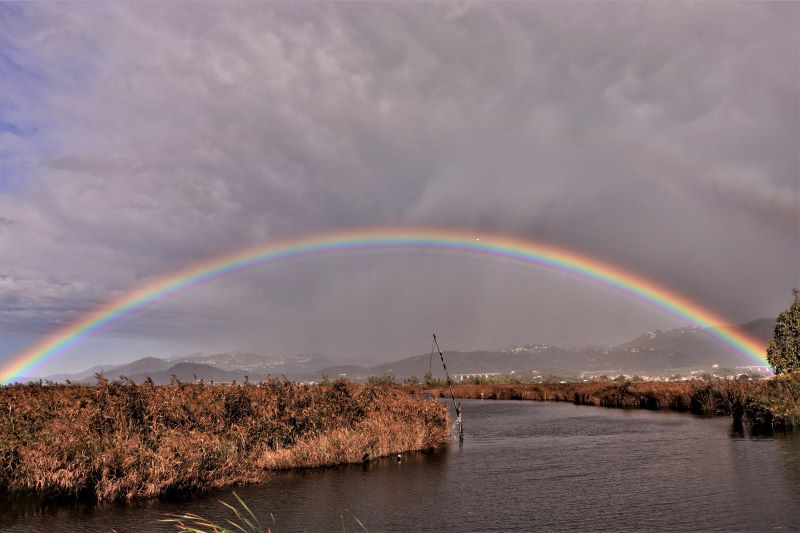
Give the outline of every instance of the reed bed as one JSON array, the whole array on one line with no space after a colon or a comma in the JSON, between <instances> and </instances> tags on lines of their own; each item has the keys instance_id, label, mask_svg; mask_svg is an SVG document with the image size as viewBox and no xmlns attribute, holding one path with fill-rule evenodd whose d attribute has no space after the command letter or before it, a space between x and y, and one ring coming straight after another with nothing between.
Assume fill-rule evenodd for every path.
<instances>
[{"instance_id":1,"label":"reed bed","mask_svg":"<svg viewBox=\"0 0 800 533\"><path fill-rule=\"evenodd\" d=\"M352 384L340 380L329 386L304 386L278 380L232 386L176 383L162 386L100 380L97 386L19 385L0 387L0 494L34 493L46 499L75 498L99 502L182 495L238 484L266 481L273 470L357 463L365 459L445 446L450 439L448 410L441 402L412 397L397 389Z\"/></svg>"},{"instance_id":2,"label":"reed bed","mask_svg":"<svg viewBox=\"0 0 800 533\"><path fill-rule=\"evenodd\" d=\"M749 423L759 427L787 430L800 429L800 373L770 380L754 381L724 381L720 380L676 382L628 382L621 384L609 382L597 382L554 384L509 384L453 385L454 393L458 398L552 401L571 402L575 404L619 408L662 409L687 412L703 415L732 416L735 420ZM409 392L418 393L424 392L443 397L450 393L445 387L407 387Z\"/></svg>"}]
</instances>

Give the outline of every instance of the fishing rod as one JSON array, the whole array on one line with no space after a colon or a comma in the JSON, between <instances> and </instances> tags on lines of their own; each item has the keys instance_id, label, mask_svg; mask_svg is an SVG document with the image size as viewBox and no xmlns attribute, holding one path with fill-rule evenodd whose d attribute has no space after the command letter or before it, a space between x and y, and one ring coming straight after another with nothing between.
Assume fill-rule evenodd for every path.
<instances>
[{"instance_id":1,"label":"fishing rod","mask_svg":"<svg viewBox=\"0 0 800 533\"><path fill-rule=\"evenodd\" d=\"M460 403L456 402L456 401L452 385L452 381L449 375L444 358L443 353L441 350L435 333L433 333L433 341L437 351L438 351L443 367L454 407L456 411L457 417L456 423L458 424L459 432L459 442L463 442L463 428Z\"/></svg>"}]
</instances>

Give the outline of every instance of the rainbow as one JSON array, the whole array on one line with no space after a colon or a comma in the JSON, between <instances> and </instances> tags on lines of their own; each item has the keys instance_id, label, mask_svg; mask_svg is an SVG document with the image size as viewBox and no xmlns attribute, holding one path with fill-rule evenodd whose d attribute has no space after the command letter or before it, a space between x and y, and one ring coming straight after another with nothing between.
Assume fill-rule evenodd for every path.
<instances>
[{"instance_id":1,"label":"rainbow","mask_svg":"<svg viewBox=\"0 0 800 533\"><path fill-rule=\"evenodd\" d=\"M19 376L26 375L48 360L68 350L87 337L147 306L187 289L223 276L255 267L309 256L389 250L422 251L503 259L569 274L607 286L695 325L707 328L710 333L761 365L766 365L765 344L726 324L725 319L674 291L630 272L573 251L545 243L497 234L486 235L439 229L384 229L352 230L311 235L303 238L256 245L202 261L151 281L130 291L82 316L76 321L59 329L15 356L0 369L0 383L9 383Z\"/></svg>"}]
</instances>

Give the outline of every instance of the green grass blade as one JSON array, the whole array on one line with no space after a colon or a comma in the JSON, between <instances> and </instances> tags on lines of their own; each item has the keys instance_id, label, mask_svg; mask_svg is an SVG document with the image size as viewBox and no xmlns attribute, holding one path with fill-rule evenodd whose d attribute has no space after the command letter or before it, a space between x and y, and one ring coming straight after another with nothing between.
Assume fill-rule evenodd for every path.
<instances>
[{"instance_id":1,"label":"green grass blade","mask_svg":"<svg viewBox=\"0 0 800 533\"><path fill-rule=\"evenodd\" d=\"M243 532L243 533L247 533L247 531L238 524L228 519L226 519L226 522L230 524L234 527Z\"/></svg>"},{"instance_id":2,"label":"green grass blade","mask_svg":"<svg viewBox=\"0 0 800 533\"><path fill-rule=\"evenodd\" d=\"M225 502L220 501L220 503L226 507L240 520L244 521L244 519L241 514L240 511L233 506Z\"/></svg>"},{"instance_id":3,"label":"green grass blade","mask_svg":"<svg viewBox=\"0 0 800 533\"><path fill-rule=\"evenodd\" d=\"M368 533L368 531L364 524L354 515L351 514L352 517L356 522L362 529L363 531Z\"/></svg>"},{"instance_id":4,"label":"green grass blade","mask_svg":"<svg viewBox=\"0 0 800 533\"><path fill-rule=\"evenodd\" d=\"M238 500L239 504L246 510L255 523L260 525L260 522L244 501L243 501L235 491L233 491L233 493L234 497Z\"/></svg>"},{"instance_id":5,"label":"green grass blade","mask_svg":"<svg viewBox=\"0 0 800 533\"><path fill-rule=\"evenodd\" d=\"M351 512L347 509L345 507L345 512L347 512L356 523L360 526L362 530L368 533L368 531L365 525Z\"/></svg>"}]
</instances>

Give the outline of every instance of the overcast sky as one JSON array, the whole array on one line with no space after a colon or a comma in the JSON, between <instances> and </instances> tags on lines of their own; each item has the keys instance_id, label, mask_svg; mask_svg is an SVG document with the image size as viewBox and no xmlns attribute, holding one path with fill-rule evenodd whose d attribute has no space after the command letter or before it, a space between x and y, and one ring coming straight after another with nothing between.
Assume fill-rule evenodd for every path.
<instances>
[{"instance_id":1,"label":"overcast sky","mask_svg":"<svg viewBox=\"0 0 800 533\"><path fill-rule=\"evenodd\" d=\"M499 232L551 242L612 263L681 292L735 322L775 315L789 304L792 286L800 285L800 4L792 2L594 3L199 4L175 3L0 4L0 362L60 325L153 277L242 246L332 229L416 225ZM686 325L624 296L568 277L489 261L395 254L311 259L222 279L153 306L51 361L42 374L141 357L245 349L271 354L316 352L386 359L426 352L434 330L449 349L489 348L532 342L567 344L621 342L646 330Z\"/></svg>"}]
</instances>

